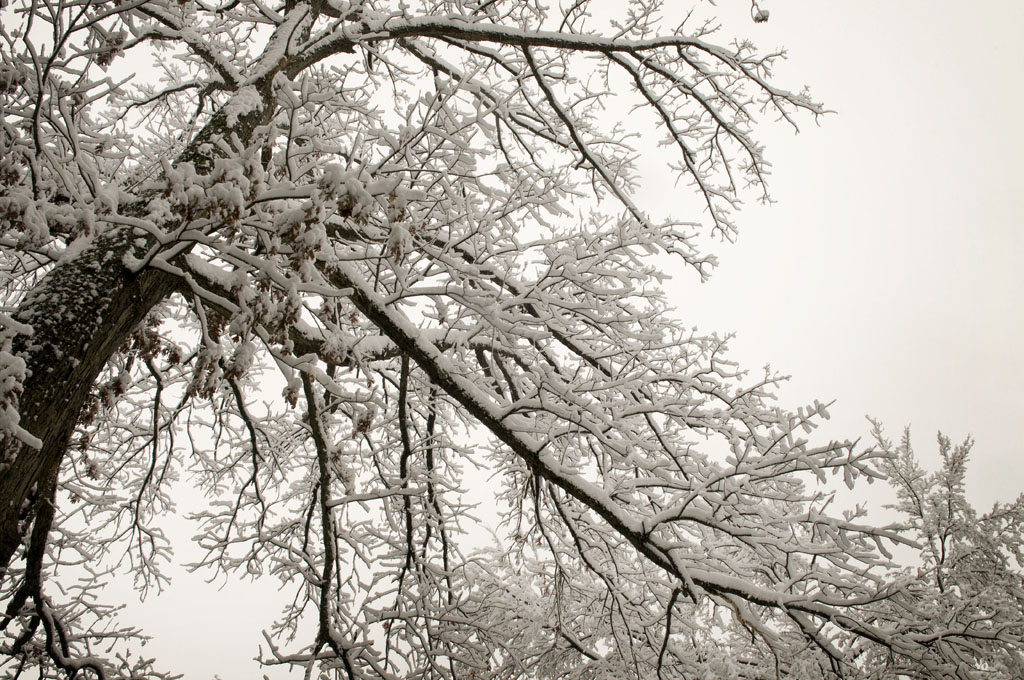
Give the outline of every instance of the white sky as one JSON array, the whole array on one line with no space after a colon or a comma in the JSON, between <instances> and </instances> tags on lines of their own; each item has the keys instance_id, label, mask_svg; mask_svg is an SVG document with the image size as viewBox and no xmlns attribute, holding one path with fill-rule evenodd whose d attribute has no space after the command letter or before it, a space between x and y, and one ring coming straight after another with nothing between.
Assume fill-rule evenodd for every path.
<instances>
[{"instance_id":1,"label":"white sky","mask_svg":"<svg viewBox=\"0 0 1024 680\"><path fill-rule=\"evenodd\" d=\"M836 399L826 436L852 438L869 433L865 414L880 419L893 440L910 424L917 454L926 464L937 465L935 434L940 429L958 442L970 433L977 440L968 477L970 498L982 510L996 500L1010 501L1024 490L1024 466L1018 432L1024 417L1019 391L1024 384L1024 217L1024 150L1022 76L1024 69L1024 3L991 0L966 6L940 2L876 0L840 3L769 0L770 22L756 25L749 20L749 2L717 2L728 29L753 40L762 51L785 46L790 59L776 69L776 83L790 90L809 84L813 96L836 114L802 124L799 136L781 125L759 134L772 165L772 206L748 205L738 216L739 242L718 248L720 266L706 285L684 275L674 282L671 298L685 320L704 330L736 331L732 356L753 370L767 364L793 378L782 394L787 405Z\"/></svg>"},{"instance_id":2,"label":"white sky","mask_svg":"<svg viewBox=\"0 0 1024 680\"><path fill-rule=\"evenodd\" d=\"M1024 65L1024 2L989 0L968 5L914 0L858 0L853 3L763 0L772 17L767 24L754 25L745 0L719 0L717 10L729 34L750 37L762 50L785 46L791 58L777 69L776 83L794 91L807 84L817 99L836 112L816 124L806 119L798 136L782 126L762 128L759 135L773 164L772 206L749 205L736 217L741 229L738 244L717 248L721 264L709 283L701 285L687 272L671 285L671 296L686 321L706 331L736 331L732 356L754 371L766 363L793 377L782 394L785 405L837 399L825 437L855 437L868 434L867 413L884 421L892 438L912 424L918 455L934 467L936 430L941 429L958 441L970 432L978 440L968 481L973 502L987 509L995 499L1010 500L1024 489L1018 430L1024 421L1018 390L1024 383L1024 351L1021 347L1024 280L1024 178L1017 164L1024 155L1024 101L1020 90ZM234 585L217 592L194 575L133 611L157 639L147 650L192 677L231 680L263 676L246 660L255 654L260 631L278 610L264 589ZM227 639L242 641L243 650L232 649Z\"/></svg>"}]
</instances>

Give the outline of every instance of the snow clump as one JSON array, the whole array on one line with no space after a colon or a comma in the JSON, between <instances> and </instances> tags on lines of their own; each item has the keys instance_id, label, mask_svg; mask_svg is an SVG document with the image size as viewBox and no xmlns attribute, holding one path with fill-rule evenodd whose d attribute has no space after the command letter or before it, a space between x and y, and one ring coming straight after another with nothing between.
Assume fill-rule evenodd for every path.
<instances>
[{"instance_id":1,"label":"snow clump","mask_svg":"<svg viewBox=\"0 0 1024 680\"><path fill-rule=\"evenodd\" d=\"M229 128L233 128L237 123L239 119L255 111L260 111L263 107L263 101L261 96L254 86L249 85L238 90L228 103L224 107L224 111L226 115L226 123Z\"/></svg>"}]
</instances>

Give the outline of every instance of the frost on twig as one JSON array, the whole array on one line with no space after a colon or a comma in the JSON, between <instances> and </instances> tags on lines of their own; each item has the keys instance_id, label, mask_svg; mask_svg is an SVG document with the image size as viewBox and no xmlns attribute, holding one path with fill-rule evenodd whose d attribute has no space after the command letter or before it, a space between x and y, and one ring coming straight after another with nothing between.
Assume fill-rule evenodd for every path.
<instances>
[{"instance_id":1,"label":"frost on twig","mask_svg":"<svg viewBox=\"0 0 1024 680\"><path fill-rule=\"evenodd\" d=\"M16 334L31 336L32 328L17 321L6 314L0 313L0 436L15 439L27 446L37 449L43 447L40 440L20 426L20 415L17 408L18 400L26 374L26 365L23 358L12 353L12 342ZM13 461L15 447L5 447L5 456L0 462L0 473Z\"/></svg>"}]
</instances>

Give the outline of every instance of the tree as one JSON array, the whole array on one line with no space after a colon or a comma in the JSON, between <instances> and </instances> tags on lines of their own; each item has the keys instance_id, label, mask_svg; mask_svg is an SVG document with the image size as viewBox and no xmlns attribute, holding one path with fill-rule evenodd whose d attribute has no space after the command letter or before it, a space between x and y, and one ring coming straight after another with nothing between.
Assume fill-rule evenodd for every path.
<instances>
[{"instance_id":1,"label":"tree","mask_svg":"<svg viewBox=\"0 0 1024 680\"><path fill-rule=\"evenodd\" d=\"M14 676L37 666L42 677L160 677L152 662L138 656L136 631L117 629L96 598L96 583L129 567L143 588L161 584L168 546L158 520L173 508L174 480L186 474L209 498L199 519L205 565L230 574L274 574L297 595L269 633L266 662L349 677L879 677L896 670L935 677L971 677L986 661L970 651L982 642L1012 655L1022 642L1019 627L947 629L919 580L892 578L886 544L910 538L827 510L831 497L804 484L833 472L848 482L881 477L887 450L803 439L827 408L781 409L771 399L776 375L750 379L729 361L719 338L699 336L672 319L656 286L667 256L705 276L714 259L697 247L700 232L732 237L734 206L744 192L764 193L765 160L751 132L755 114L794 118L823 113L819 104L771 83L772 54L713 43L713 24L668 15L657 2L577 2L557 13L531 0L232 2L215 8L202 2L16 2L2 10L0 210L5 292L0 503L4 667ZM634 199L637 147L664 142L675 171L702 202L702 223L650 216ZM466 467L479 463L493 471L509 543L501 552L464 550ZM159 78L123 75L152 59ZM93 570L86 585L60 577L76 569ZM634 137L639 119L660 135ZM634 107L628 128L618 124L623 106Z\"/></svg>"},{"instance_id":2,"label":"tree","mask_svg":"<svg viewBox=\"0 0 1024 680\"><path fill-rule=\"evenodd\" d=\"M966 464L974 442L969 438L955 447L947 436L938 433L938 446L942 467L929 475L916 460L908 428L897 447L884 438L880 425L876 423L875 439L888 456L881 467L897 492L897 503L892 507L904 515L921 549L920 565L905 571L918 592L915 598L928 609L927 618L944 622L943 629L932 633L935 645L945 645L947 636L968 633L975 639L972 646L959 652L962 662L984 668L990 676L1012 678L1024 675L1024 653L1001 644L1001 633L1020 630L1024 621L1024 587L1020 567L1024 562L1020 539L1024 533L1024 494L1011 503L995 503L990 513L978 514L966 500Z\"/></svg>"}]
</instances>

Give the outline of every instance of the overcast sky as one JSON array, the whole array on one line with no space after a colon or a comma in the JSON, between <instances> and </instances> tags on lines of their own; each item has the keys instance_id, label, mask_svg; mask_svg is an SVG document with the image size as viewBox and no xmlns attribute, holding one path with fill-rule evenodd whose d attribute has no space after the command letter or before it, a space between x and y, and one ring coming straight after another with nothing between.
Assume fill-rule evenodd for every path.
<instances>
[{"instance_id":1,"label":"overcast sky","mask_svg":"<svg viewBox=\"0 0 1024 680\"><path fill-rule=\"evenodd\" d=\"M791 90L807 84L815 98L837 113L801 125L800 135L780 125L761 135L772 167L772 206L748 205L739 216L739 242L717 248L721 265L706 285L684 276L674 283L672 297L683 318L704 330L734 331L733 356L755 370L766 363L793 378L782 394L789 406L814 399L837 400L827 435L852 438L869 432L865 414L882 420L893 440L910 424L918 457L934 466L937 459L935 434L940 429L957 441L970 434L977 440L969 476L969 496L986 510L995 499L1010 501L1024 490L1024 458L1019 434L1024 418L1020 390L1024 383L1024 218L1023 132L1024 4L1010 1L963 4L911 1L807 2L772 0L760 4L771 12L769 23L756 25L749 21L749 2L718 2L726 27L752 39L760 49L787 48L789 59L777 68L776 83Z\"/></svg>"},{"instance_id":2,"label":"overcast sky","mask_svg":"<svg viewBox=\"0 0 1024 680\"><path fill-rule=\"evenodd\" d=\"M736 331L732 356L754 370L765 364L794 377L782 394L785 405L837 399L826 437L854 437L867 434L866 413L883 420L894 439L905 425L912 425L919 456L934 466L936 430L941 429L958 441L970 433L978 440L969 478L972 500L988 508L994 499L1010 500L1024 490L1024 465L1018 435L1024 416L1018 393L1024 382L1024 351L1021 346L1024 279L1024 188L1019 163L1024 154L1022 78L1024 67L1024 4L1014 1L961 4L900 0L841 2L764 0L770 22L754 25L744 0L719 0L726 34L748 36L763 50L786 46L790 59L776 70L776 83L793 90L805 85L834 113L816 124L804 119L801 135L781 126L761 129L773 167L771 207L749 204L737 218L741 231L737 244L717 248L721 265L709 283L700 285L687 273L672 284L672 299L687 322L706 330ZM158 639L148 650L180 669L203 668L202 679L218 673L226 680L261 677L254 667L237 663L254 655L259 632L277 612L260 589L232 586L219 593L197 587L203 580L192 576L136 611ZM244 643L241 653L224 643L229 636Z\"/></svg>"}]
</instances>

